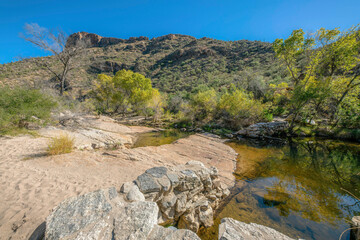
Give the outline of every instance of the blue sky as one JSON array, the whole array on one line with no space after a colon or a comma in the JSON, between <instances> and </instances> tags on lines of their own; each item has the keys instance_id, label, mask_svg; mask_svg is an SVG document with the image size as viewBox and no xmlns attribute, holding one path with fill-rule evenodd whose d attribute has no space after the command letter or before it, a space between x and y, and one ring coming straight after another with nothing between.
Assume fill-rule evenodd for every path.
<instances>
[{"instance_id":1,"label":"blue sky","mask_svg":"<svg viewBox=\"0 0 360 240\"><path fill-rule=\"evenodd\" d=\"M45 53L19 38L19 33L23 31L24 23L37 23L41 26L48 28L60 27L68 33L83 31L95 33L104 36L123 38L134 36L147 36L151 38L171 33L177 33L191 35L199 38L204 36L223 40L238 40L243 39L267 41L271 42L275 39L287 37L293 29L303 28L305 31L312 32L321 27L330 28L338 27L345 29L360 23L360 0L306 0L300 1L286 0L221 0L217 1L207 0L130 0L126 1L88 0L0 0L0 63L12 62L19 56L24 57L45 55Z\"/></svg>"}]
</instances>

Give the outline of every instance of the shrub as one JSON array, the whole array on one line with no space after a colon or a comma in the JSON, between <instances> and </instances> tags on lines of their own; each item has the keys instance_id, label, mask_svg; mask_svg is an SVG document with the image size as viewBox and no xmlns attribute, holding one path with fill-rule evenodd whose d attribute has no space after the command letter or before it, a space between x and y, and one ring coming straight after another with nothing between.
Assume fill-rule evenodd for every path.
<instances>
[{"instance_id":1,"label":"shrub","mask_svg":"<svg viewBox=\"0 0 360 240\"><path fill-rule=\"evenodd\" d=\"M216 92L214 89L210 89L205 91L200 91L193 96L192 97L191 106L194 112L196 119L196 120L200 121L210 117L216 108L217 102L217 97Z\"/></svg>"},{"instance_id":2,"label":"shrub","mask_svg":"<svg viewBox=\"0 0 360 240\"><path fill-rule=\"evenodd\" d=\"M58 137L53 137L49 142L48 147L48 151L47 151L49 155L56 155L68 153L72 152L72 151L74 147L74 139L70 137L67 135L62 135Z\"/></svg>"},{"instance_id":3,"label":"shrub","mask_svg":"<svg viewBox=\"0 0 360 240\"><path fill-rule=\"evenodd\" d=\"M238 89L234 89L232 92L222 95L219 102L218 109L218 118L225 123L225 125L233 129L237 129L243 126L245 126L264 120L265 110L265 105L258 100L254 99L252 94L247 94L244 90Z\"/></svg>"},{"instance_id":4,"label":"shrub","mask_svg":"<svg viewBox=\"0 0 360 240\"><path fill-rule=\"evenodd\" d=\"M21 88L10 89L8 88L0 88L0 133L6 132L13 128L21 128L24 124L24 122L30 122L40 120L38 119L45 120L50 117L51 110L57 105L55 101L50 97L44 94L37 90Z\"/></svg>"}]
</instances>

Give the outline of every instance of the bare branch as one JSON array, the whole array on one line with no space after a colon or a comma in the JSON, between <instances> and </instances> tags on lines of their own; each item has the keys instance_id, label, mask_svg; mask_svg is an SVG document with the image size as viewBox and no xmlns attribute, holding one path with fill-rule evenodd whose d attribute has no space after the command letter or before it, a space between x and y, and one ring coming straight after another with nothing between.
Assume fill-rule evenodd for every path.
<instances>
[{"instance_id":1,"label":"bare branch","mask_svg":"<svg viewBox=\"0 0 360 240\"><path fill-rule=\"evenodd\" d=\"M59 81L60 87L60 95L62 95L65 90L65 83L67 80L67 76L70 71L75 68L70 65L75 61L71 60L82 52L86 48L87 44L81 40L74 46L67 48L66 44L68 36L65 32L60 29L58 29L55 31L44 28L35 23L30 24L25 24L24 28L25 32L20 35L24 40L45 51L49 52L56 57L57 60L61 62L62 66L60 73L47 63L39 63L48 70Z\"/></svg>"}]
</instances>

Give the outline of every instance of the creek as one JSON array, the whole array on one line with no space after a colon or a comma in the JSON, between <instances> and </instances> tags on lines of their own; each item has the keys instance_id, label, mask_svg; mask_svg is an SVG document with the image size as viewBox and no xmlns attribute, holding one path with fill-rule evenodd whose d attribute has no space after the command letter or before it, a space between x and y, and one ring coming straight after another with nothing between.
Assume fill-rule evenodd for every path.
<instances>
[{"instance_id":1,"label":"creek","mask_svg":"<svg viewBox=\"0 0 360 240\"><path fill-rule=\"evenodd\" d=\"M303 138L286 141L278 141L274 142L245 139L237 141L231 141L226 143L238 153L235 186L231 189L232 194L216 213L213 227L201 229L198 233L202 240L217 239L218 233L218 226L222 218L229 217L248 223L253 222L273 228L293 238L312 239L321 240L338 239L342 232L350 227L350 221L353 216L360 214L360 189L360 144L341 141L314 138L310 139ZM160 131L162 132L147 133L139 137L134 147L149 146L157 146L170 143L189 134L173 130ZM341 239L349 239L350 234L348 230Z\"/></svg>"}]
</instances>

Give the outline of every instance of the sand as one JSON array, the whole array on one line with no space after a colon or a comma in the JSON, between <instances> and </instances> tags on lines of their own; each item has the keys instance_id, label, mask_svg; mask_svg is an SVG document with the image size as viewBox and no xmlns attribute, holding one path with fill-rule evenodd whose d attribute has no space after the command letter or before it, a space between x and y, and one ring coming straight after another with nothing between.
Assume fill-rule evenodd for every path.
<instances>
[{"instance_id":1,"label":"sand","mask_svg":"<svg viewBox=\"0 0 360 240\"><path fill-rule=\"evenodd\" d=\"M233 172L235 165L236 153L221 140L203 135L197 134L171 144L155 147L146 147L131 149L105 150L107 149L76 150L72 153L54 156L46 156L46 149L49 138L44 136L37 137L23 136L8 138L0 138L0 239L28 239L32 233L45 219L56 205L67 198L79 195L102 188L106 188L114 186L119 190L122 183L133 180L147 169L156 166L171 166L185 163L190 160L198 160L209 166L216 166L219 170L223 181L230 185L234 182ZM138 133L145 132L152 129L141 127L126 127L113 122L101 119L96 121L97 128L120 135L127 139L134 139Z\"/></svg>"}]
</instances>

